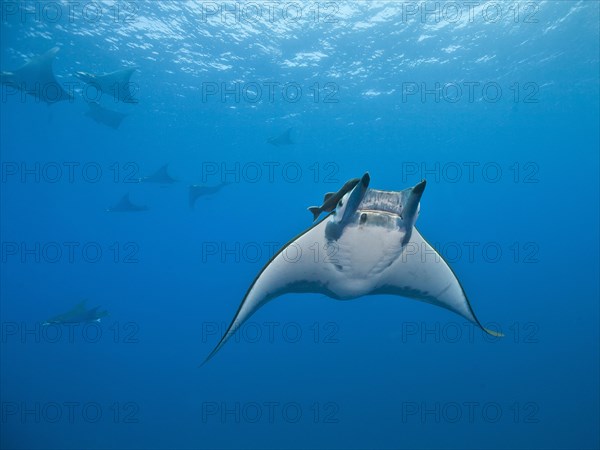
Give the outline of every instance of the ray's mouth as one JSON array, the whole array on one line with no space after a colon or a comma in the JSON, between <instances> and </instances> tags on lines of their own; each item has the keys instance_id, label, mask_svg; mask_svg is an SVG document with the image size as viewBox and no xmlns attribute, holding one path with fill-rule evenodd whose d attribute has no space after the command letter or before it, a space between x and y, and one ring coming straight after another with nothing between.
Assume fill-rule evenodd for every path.
<instances>
[{"instance_id":1,"label":"ray's mouth","mask_svg":"<svg viewBox=\"0 0 600 450\"><path fill-rule=\"evenodd\" d=\"M371 209L367 208L365 209L359 209L358 212L362 214L373 215L382 215L392 217L396 217L401 218L401 214L399 212L382 209Z\"/></svg>"}]
</instances>

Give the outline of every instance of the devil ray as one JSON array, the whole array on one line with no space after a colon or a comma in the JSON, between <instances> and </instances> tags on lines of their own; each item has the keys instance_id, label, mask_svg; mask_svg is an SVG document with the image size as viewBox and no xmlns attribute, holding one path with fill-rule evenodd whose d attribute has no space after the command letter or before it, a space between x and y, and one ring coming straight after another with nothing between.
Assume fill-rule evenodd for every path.
<instances>
[{"instance_id":1,"label":"devil ray","mask_svg":"<svg viewBox=\"0 0 600 450\"><path fill-rule=\"evenodd\" d=\"M205 361L213 357L244 322L269 301L288 293L311 293L322 294L338 300L349 300L364 296L381 294L396 295L417 300L447 309L469 320L491 335L500 335L485 328L477 318L457 277L446 262L423 237L415 227L420 208L420 201L426 185L425 181L402 191L384 191L369 188L370 176L366 172L357 184L340 199L331 214L290 241L268 262L252 283L224 335ZM326 257L315 258L311 250L316 245L325 250Z\"/></svg>"}]
</instances>

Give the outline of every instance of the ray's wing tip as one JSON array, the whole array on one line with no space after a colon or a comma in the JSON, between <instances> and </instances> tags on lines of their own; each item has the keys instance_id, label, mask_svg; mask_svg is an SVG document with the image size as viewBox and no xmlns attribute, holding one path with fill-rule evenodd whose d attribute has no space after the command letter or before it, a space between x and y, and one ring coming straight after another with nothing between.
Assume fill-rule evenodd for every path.
<instances>
[{"instance_id":1,"label":"ray's wing tip","mask_svg":"<svg viewBox=\"0 0 600 450\"><path fill-rule=\"evenodd\" d=\"M505 336L502 332L493 330L483 327L482 327L485 332L490 335L496 337L500 338Z\"/></svg>"},{"instance_id":2,"label":"ray's wing tip","mask_svg":"<svg viewBox=\"0 0 600 450\"><path fill-rule=\"evenodd\" d=\"M197 365L197 368L200 369L204 367L208 362L210 359L210 357L206 357L201 363Z\"/></svg>"},{"instance_id":3,"label":"ray's wing tip","mask_svg":"<svg viewBox=\"0 0 600 450\"><path fill-rule=\"evenodd\" d=\"M218 346L209 353L206 357L203 362L202 362L196 367L201 368L203 367L213 358L220 348L220 346Z\"/></svg>"}]
</instances>

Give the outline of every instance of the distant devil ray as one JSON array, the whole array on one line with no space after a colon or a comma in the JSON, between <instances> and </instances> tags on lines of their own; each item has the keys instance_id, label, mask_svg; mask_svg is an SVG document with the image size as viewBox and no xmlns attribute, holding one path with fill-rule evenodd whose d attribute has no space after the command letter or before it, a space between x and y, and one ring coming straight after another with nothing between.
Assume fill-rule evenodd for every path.
<instances>
[{"instance_id":1,"label":"distant devil ray","mask_svg":"<svg viewBox=\"0 0 600 450\"><path fill-rule=\"evenodd\" d=\"M148 207L144 205L142 206L134 204L130 201L129 197L129 193L126 193L121 199L118 203L113 206L106 209L107 212L137 212L144 211L148 210Z\"/></svg>"},{"instance_id":2,"label":"distant devil ray","mask_svg":"<svg viewBox=\"0 0 600 450\"><path fill-rule=\"evenodd\" d=\"M140 182L149 183L154 183L166 185L167 184L172 184L178 182L178 180L170 176L168 172L168 163L159 168L156 172L151 175L143 177L139 179Z\"/></svg>"},{"instance_id":3,"label":"distant devil ray","mask_svg":"<svg viewBox=\"0 0 600 450\"><path fill-rule=\"evenodd\" d=\"M131 83L130 78L137 68L133 67L119 70L106 74L98 75L80 71L75 73L77 77L87 84L94 87L99 91L105 94L111 95L118 101L126 103L139 103L135 96L137 89L131 90L136 87Z\"/></svg>"},{"instance_id":4,"label":"distant devil ray","mask_svg":"<svg viewBox=\"0 0 600 450\"><path fill-rule=\"evenodd\" d=\"M50 104L62 101L70 100L74 97L63 89L56 79L52 68L54 59L60 48L54 47L42 55L31 58L26 64L12 72L8 72L4 71L0 73L0 82L5 85L21 90L41 101Z\"/></svg>"},{"instance_id":5,"label":"distant devil ray","mask_svg":"<svg viewBox=\"0 0 600 450\"><path fill-rule=\"evenodd\" d=\"M83 300L72 308L71 310L53 317L44 322L43 325L49 325L53 324L57 325L61 324L78 323L100 322L102 318L108 316L108 310L100 311L100 305L88 310L86 307L86 300Z\"/></svg>"},{"instance_id":6,"label":"distant devil ray","mask_svg":"<svg viewBox=\"0 0 600 450\"><path fill-rule=\"evenodd\" d=\"M87 103L89 110L84 114L96 122L107 126L114 129L118 129L123 121L128 115L128 114L113 111L103 107L96 102L88 101Z\"/></svg>"},{"instance_id":7,"label":"distant devil ray","mask_svg":"<svg viewBox=\"0 0 600 450\"><path fill-rule=\"evenodd\" d=\"M204 196L213 195L217 193L224 187L232 183L228 182L223 182L218 185L214 186L192 185L189 188L189 204L190 208L193 208L196 202L200 197Z\"/></svg>"},{"instance_id":8,"label":"distant devil ray","mask_svg":"<svg viewBox=\"0 0 600 450\"><path fill-rule=\"evenodd\" d=\"M272 137L267 140L267 144L268 143L277 147L282 146L291 145L295 144L294 143L291 138L291 136L292 128L288 128L285 132L280 135L276 137Z\"/></svg>"}]
</instances>

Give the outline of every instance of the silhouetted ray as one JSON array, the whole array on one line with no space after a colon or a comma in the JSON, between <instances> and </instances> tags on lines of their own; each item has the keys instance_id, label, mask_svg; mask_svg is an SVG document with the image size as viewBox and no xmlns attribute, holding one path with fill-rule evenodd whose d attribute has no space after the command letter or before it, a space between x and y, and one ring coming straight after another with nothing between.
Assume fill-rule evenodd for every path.
<instances>
[{"instance_id":1,"label":"silhouetted ray","mask_svg":"<svg viewBox=\"0 0 600 450\"><path fill-rule=\"evenodd\" d=\"M53 317L44 322L43 325L57 324L83 323L100 322L102 318L108 316L107 310L99 311L100 305L88 310L85 305L87 300L83 300L78 304L74 306L71 310Z\"/></svg>"},{"instance_id":2,"label":"silhouetted ray","mask_svg":"<svg viewBox=\"0 0 600 450\"><path fill-rule=\"evenodd\" d=\"M33 58L20 68L12 72L0 72L0 82L5 85L13 87L22 91L34 97L38 100L49 104L72 99L72 95L65 91L55 78L52 67L54 59L59 50L59 47L55 47L42 55Z\"/></svg>"},{"instance_id":3,"label":"silhouetted ray","mask_svg":"<svg viewBox=\"0 0 600 450\"><path fill-rule=\"evenodd\" d=\"M224 182L218 185L214 186L191 185L189 189L189 205L193 208L198 198L202 196L212 195L217 193L224 187L230 183Z\"/></svg>"},{"instance_id":4,"label":"silhouetted ray","mask_svg":"<svg viewBox=\"0 0 600 450\"><path fill-rule=\"evenodd\" d=\"M293 145L294 143L291 138L291 134L292 128L288 128L284 133L276 137L269 138L266 142L277 147L282 146L289 145Z\"/></svg>"},{"instance_id":5,"label":"silhouetted ray","mask_svg":"<svg viewBox=\"0 0 600 450\"><path fill-rule=\"evenodd\" d=\"M104 94L111 95L118 101L126 103L139 103L136 97L137 91L137 87L130 80L131 76L138 68L128 68L101 75L97 75L85 72L76 72L75 75L84 82L96 88Z\"/></svg>"},{"instance_id":6,"label":"silhouetted ray","mask_svg":"<svg viewBox=\"0 0 600 450\"><path fill-rule=\"evenodd\" d=\"M163 184L171 184L175 183L179 181L171 177L168 172L168 164L165 164L153 174L149 176L143 177L140 180L140 182L154 183Z\"/></svg>"},{"instance_id":7,"label":"silhouetted ray","mask_svg":"<svg viewBox=\"0 0 600 450\"><path fill-rule=\"evenodd\" d=\"M118 129L120 126L124 118L128 117L128 114L110 110L103 107L98 104L97 102L87 102L90 109L84 114L89 117L98 123L105 125L114 129Z\"/></svg>"},{"instance_id":8,"label":"silhouetted ray","mask_svg":"<svg viewBox=\"0 0 600 450\"><path fill-rule=\"evenodd\" d=\"M136 205L131 202L129 198L129 194L127 192L121 199L118 203L111 207L106 210L108 212L135 212L144 211L148 210L148 207L144 205L140 206L141 205Z\"/></svg>"}]
</instances>

